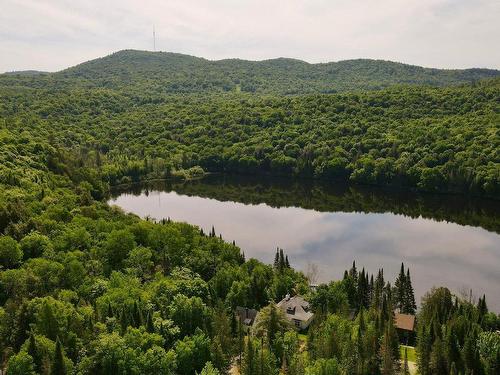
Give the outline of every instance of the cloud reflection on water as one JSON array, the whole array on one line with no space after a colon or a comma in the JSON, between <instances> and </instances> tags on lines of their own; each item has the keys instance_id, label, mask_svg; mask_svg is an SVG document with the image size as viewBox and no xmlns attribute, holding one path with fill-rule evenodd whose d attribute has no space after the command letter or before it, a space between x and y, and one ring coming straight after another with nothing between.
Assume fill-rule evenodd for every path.
<instances>
[{"instance_id":1,"label":"cloud reflection on water","mask_svg":"<svg viewBox=\"0 0 500 375\"><path fill-rule=\"evenodd\" d=\"M496 311L500 311L500 297L497 292L500 282L500 235L479 228L419 218L414 219L400 215L367 213L322 212L294 207L272 208L266 204L250 205L234 202L223 202L213 199L182 195L172 192L154 192L138 195L124 194L110 202L142 217L149 216L158 219L169 217L177 221L185 221L199 226L208 232L213 224L217 233L221 233L226 240L234 240L245 252L247 258L253 257L269 263L273 260L275 248L279 246L286 250L294 267L305 270L308 263L315 263L320 270L320 282L340 278L355 259L359 268L364 267L371 273L375 273L379 267L384 267L385 274L391 282L398 273L401 261L410 267L416 295L420 296L434 285L444 285L456 292L472 289L476 295L486 293L489 306Z\"/></svg>"}]
</instances>

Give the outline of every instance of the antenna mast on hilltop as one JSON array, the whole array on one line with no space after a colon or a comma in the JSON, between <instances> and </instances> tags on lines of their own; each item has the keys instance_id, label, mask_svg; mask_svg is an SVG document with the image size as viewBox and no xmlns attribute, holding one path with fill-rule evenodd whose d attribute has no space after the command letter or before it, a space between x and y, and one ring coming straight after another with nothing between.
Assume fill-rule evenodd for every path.
<instances>
[{"instance_id":1,"label":"antenna mast on hilltop","mask_svg":"<svg viewBox=\"0 0 500 375\"><path fill-rule=\"evenodd\" d=\"M154 51L156 51L156 36L155 31L155 27L153 24L153 43Z\"/></svg>"}]
</instances>

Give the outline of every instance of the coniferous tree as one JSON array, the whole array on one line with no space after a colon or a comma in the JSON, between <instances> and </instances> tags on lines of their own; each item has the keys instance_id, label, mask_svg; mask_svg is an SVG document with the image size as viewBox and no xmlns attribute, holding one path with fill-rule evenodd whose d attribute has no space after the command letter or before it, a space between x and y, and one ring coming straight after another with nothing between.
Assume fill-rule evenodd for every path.
<instances>
[{"instance_id":1,"label":"coniferous tree","mask_svg":"<svg viewBox=\"0 0 500 375\"><path fill-rule=\"evenodd\" d=\"M277 247L274 261L273 267L274 265L274 269L278 270L279 268L279 266L280 262L279 264L280 258L279 254L279 250Z\"/></svg>"},{"instance_id":2,"label":"coniferous tree","mask_svg":"<svg viewBox=\"0 0 500 375\"><path fill-rule=\"evenodd\" d=\"M143 317L141 309L140 309L138 304L137 301L134 301L133 310L133 323L135 328L136 328L140 327L143 323Z\"/></svg>"},{"instance_id":3,"label":"coniferous tree","mask_svg":"<svg viewBox=\"0 0 500 375\"><path fill-rule=\"evenodd\" d=\"M484 294L483 293L483 297L479 299L477 307L479 312L479 314L482 318L487 312L488 314L488 310L486 302L486 298Z\"/></svg>"},{"instance_id":4,"label":"coniferous tree","mask_svg":"<svg viewBox=\"0 0 500 375\"><path fill-rule=\"evenodd\" d=\"M285 267L285 261L283 249L280 248L279 251L279 270L282 271Z\"/></svg>"},{"instance_id":5,"label":"coniferous tree","mask_svg":"<svg viewBox=\"0 0 500 375\"><path fill-rule=\"evenodd\" d=\"M390 282L387 282L384 292L385 292L386 300L388 308L388 311L390 311L392 315L393 312L394 302L393 298L391 285Z\"/></svg>"},{"instance_id":6,"label":"coniferous tree","mask_svg":"<svg viewBox=\"0 0 500 375\"><path fill-rule=\"evenodd\" d=\"M353 261L352 267L349 272L349 275L353 280L356 286L357 283L357 280L358 274L356 266L355 261Z\"/></svg>"},{"instance_id":7,"label":"coniferous tree","mask_svg":"<svg viewBox=\"0 0 500 375\"><path fill-rule=\"evenodd\" d=\"M387 324L385 330L384 334L382 338L382 341L380 349L381 367L381 371L382 375L392 375L396 374L397 368L396 363L397 361L397 357L394 357L392 346L392 334L390 331L391 329L389 324Z\"/></svg>"},{"instance_id":8,"label":"coniferous tree","mask_svg":"<svg viewBox=\"0 0 500 375\"><path fill-rule=\"evenodd\" d=\"M404 312L405 305L406 285L406 277L403 263L401 263L401 267L400 272L395 282L394 289L394 301L395 307L401 311L399 312Z\"/></svg>"},{"instance_id":9,"label":"coniferous tree","mask_svg":"<svg viewBox=\"0 0 500 375\"><path fill-rule=\"evenodd\" d=\"M108 302L107 315L105 315L109 318L111 318L115 315L113 315L113 310L111 306L111 304L112 303Z\"/></svg>"},{"instance_id":10,"label":"coniferous tree","mask_svg":"<svg viewBox=\"0 0 500 375\"><path fill-rule=\"evenodd\" d=\"M231 313L231 318L230 329L232 337L237 337L238 333L238 322L235 313Z\"/></svg>"},{"instance_id":11,"label":"coniferous tree","mask_svg":"<svg viewBox=\"0 0 500 375\"><path fill-rule=\"evenodd\" d=\"M124 308L123 308L120 314L120 324L121 332L123 335L126 331L129 325L129 322L126 309Z\"/></svg>"},{"instance_id":12,"label":"coniferous tree","mask_svg":"<svg viewBox=\"0 0 500 375\"><path fill-rule=\"evenodd\" d=\"M249 336L246 342L245 349L243 357L241 372L242 375L255 375L257 372L257 365L255 355L256 355L254 347L253 338Z\"/></svg>"},{"instance_id":13,"label":"coniferous tree","mask_svg":"<svg viewBox=\"0 0 500 375\"><path fill-rule=\"evenodd\" d=\"M477 340L474 332L469 332L466 337L462 351L463 351L462 355L465 367L466 373L475 374L479 373L481 368L478 347L477 349L476 342Z\"/></svg>"},{"instance_id":14,"label":"coniferous tree","mask_svg":"<svg viewBox=\"0 0 500 375\"><path fill-rule=\"evenodd\" d=\"M359 274L359 275L357 279L358 280L357 287L358 304L359 308L364 307L364 308L368 308L369 298L369 292L368 288L367 275L365 275L365 272L364 267Z\"/></svg>"},{"instance_id":15,"label":"coniferous tree","mask_svg":"<svg viewBox=\"0 0 500 375\"><path fill-rule=\"evenodd\" d=\"M444 337L444 344L446 359L448 364L455 363L459 363L460 359L460 346L455 326L453 325L448 327Z\"/></svg>"},{"instance_id":16,"label":"coniferous tree","mask_svg":"<svg viewBox=\"0 0 500 375\"><path fill-rule=\"evenodd\" d=\"M358 365L358 374L364 374L365 370L365 344L363 339L366 329L366 325L364 315L364 310L361 306L358 316L358 328L356 340Z\"/></svg>"},{"instance_id":17,"label":"coniferous tree","mask_svg":"<svg viewBox=\"0 0 500 375\"><path fill-rule=\"evenodd\" d=\"M421 375L430 375L430 369L429 369L432 344L431 328L427 326L420 326L419 331L417 343L417 362L419 373Z\"/></svg>"},{"instance_id":18,"label":"coniferous tree","mask_svg":"<svg viewBox=\"0 0 500 375\"><path fill-rule=\"evenodd\" d=\"M63 350L62 345L58 337L57 337L56 341L56 345L54 357L54 361L51 368L51 375L65 375L66 373Z\"/></svg>"},{"instance_id":19,"label":"coniferous tree","mask_svg":"<svg viewBox=\"0 0 500 375\"><path fill-rule=\"evenodd\" d=\"M374 293L373 291L374 296L373 298L372 305L379 309L382 307L382 299L383 291L385 283L383 273L383 269L379 269L378 272L377 276L374 283Z\"/></svg>"},{"instance_id":20,"label":"coniferous tree","mask_svg":"<svg viewBox=\"0 0 500 375\"><path fill-rule=\"evenodd\" d=\"M438 336L432 345L430 357L430 364L429 362L430 372L434 375L448 375L447 363L446 361L445 354L443 348L443 344L440 338Z\"/></svg>"},{"instance_id":21,"label":"coniferous tree","mask_svg":"<svg viewBox=\"0 0 500 375\"><path fill-rule=\"evenodd\" d=\"M147 315L147 321L146 328L147 332L152 333L156 332L155 331L153 320L153 314L151 310Z\"/></svg>"},{"instance_id":22,"label":"coniferous tree","mask_svg":"<svg viewBox=\"0 0 500 375\"><path fill-rule=\"evenodd\" d=\"M28 343L27 352L33 359L34 368L37 373L41 373L42 371L42 357L38 350L35 337L34 332L31 330Z\"/></svg>"},{"instance_id":23,"label":"coniferous tree","mask_svg":"<svg viewBox=\"0 0 500 375\"><path fill-rule=\"evenodd\" d=\"M374 298L374 278L372 273L370 277L369 288L369 305L372 305Z\"/></svg>"},{"instance_id":24,"label":"coniferous tree","mask_svg":"<svg viewBox=\"0 0 500 375\"><path fill-rule=\"evenodd\" d=\"M417 306L416 305L413 287L412 285L409 268L407 268L407 272L405 282L405 288L404 307L403 312L407 314L415 314Z\"/></svg>"}]
</instances>

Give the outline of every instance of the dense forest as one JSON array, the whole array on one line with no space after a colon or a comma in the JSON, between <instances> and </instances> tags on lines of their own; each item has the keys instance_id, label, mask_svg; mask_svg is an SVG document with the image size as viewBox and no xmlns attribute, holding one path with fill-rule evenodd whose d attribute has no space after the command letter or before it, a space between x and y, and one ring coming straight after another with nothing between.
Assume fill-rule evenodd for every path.
<instances>
[{"instance_id":1,"label":"dense forest","mask_svg":"<svg viewBox=\"0 0 500 375\"><path fill-rule=\"evenodd\" d=\"M387 61L363 59L317 64L310 64L299 60L283 58L261 61L247 61L239 59L230 59L215 61L176 53L124 50L102 58L93 60L53 74L46 74L29 71L4 75L3 80L17 83L16 78L25 77L23 84L34 87L50 87L73 86L76 80L83 87L118 89L142 95L144 89L153 94L183 93L244 92L263 94L280 94L293 95L311 93L329 93L381 89L397 84L416 84L434 86L444 86L475 82L482 79L500 76L499 70L483 69L449 70L425 68Z\"/></svg>"},{"instance_id":2,"label":"dense forest","mask_svg":"<svg viewBox=\"0 0 500 375\"><path fill-rule=\"evenodd\" d=\"M500 316L488 311L486 299L472 300L454 295L444 287L430 290L416 309L409 270L403 266L394 284L385 280L382 268L374 276L353 266L341 279L311 290L307 276L293 269L281 250L272 266L245 257L244 249L186 223L155 222L128 215L106 203L111 185L155 178L182 178L203 175L206 171L295 176L447 192L462 192L499 198L500 158L499 116L500 80L474 81L496 72L427 71L398 64L364 61L347 63L357 68L343 72L354 79L340 79L345 86L328 82L323 76L343 65L314 66L287 60L270 61L245 70L243 61L212 62L193 60L202 72L187 74L191 66L183 56L173 55L184 70L172 68L179 76L171 77L158 70L158 80L137 62L142 53L124 52L55 74L0 75L0 367L9 375L42 374L224 374L232 366L239 366L242 374L409 374L409 362L415 362L421 374L498 374L500 359ZM301 295L310 301L315 318L307 333L297 333L276 305L288 293ZM417 314L417 337L402 337L395 328L394 310ZM250 331L244 329L233 313L237 305L260 310L258 321ZM229 77L235 86L234 76L223 70L229 66L243 70L240 91L223 93L217 77ZM452 87L400 86L365 92L322 93L384 87L398 82L441 85L468 83ZM214 88L208 95L195 75L211 77ZM279 79L291 64L301 68L282 83ZM403 350L399 343L405 340L416 344L416 354ZM378 71L385 79L364 80L372 70ZM170 91L167 80L187 89ZM101 66L118 56L124 63ZM315 69L323 73L300 73L300 69ZM255 90L244 89L255 79ZM250 82L242 79L252 70ZM402 70L400 79L392 69Z\"/></svg>"},{"instance_id":3,"label":"dense forest","mask_svg":"<svg viewBox=\"0 0 500 375\"><path fill-rule=\"evenodd\" d=\"M280 175L348 181L361 184L386 185L429 191L459 192L496 198L500 196L500 150L499 122L500 79L495 79L475 84L450 88L400 87L377 91L329 95L279 96L262 96L239 93L203 95L151 95L146 90L140 95L109 89L83 89L76 80L74 88L39 89L17 86L0 86L0 126L10 132L36 131L61 153L60 157L96 173L112 184L167 177L176 171L193 169L192 173L219 172Z\"/></svg>"}]
</instances>

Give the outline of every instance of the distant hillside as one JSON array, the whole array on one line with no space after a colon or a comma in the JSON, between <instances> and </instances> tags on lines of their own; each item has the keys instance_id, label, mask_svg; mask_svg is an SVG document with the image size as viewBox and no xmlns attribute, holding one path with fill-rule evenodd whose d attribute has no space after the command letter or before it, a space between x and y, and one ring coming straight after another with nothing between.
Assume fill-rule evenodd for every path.
<instances>
[{"instance_id":1,"label":"distant hillside","mask_svg":"<svg viewBox=\"0 0 500 375\"><path fill-rule=\"evenodd\" d=\"M187 55L173 53L124 50L105 57L96 59L44 77L43 85L51 87L55 85L61 86L71 85L76 81L85 87L103 87L117 89L148 90L152 93L184 93L237 91L282 94L325 93L382 89L392 85L411 84L437 86L446 86L472 82L483 79L499 76L500 71L484 69L448 70L425 68L387 61L363 59L317 64L310 64L299 60L282 58L260 61L250 61L235 59L212 61ZM31 86L39 86L41 82L26 78L24 84Z\"/></svg>"},{"instance_id":2,"label":"distant hillside","mask_svg":"<svg viewBox=\"0 0 500 375\"><path fill-rule=\"evenodd\" d=\"M33 76L49 74L49 73L43 71L31 70L24 70L22 71L15 71L7 72L4 74L9 75L28 76Z\"/></svg>"}]
</instances>

